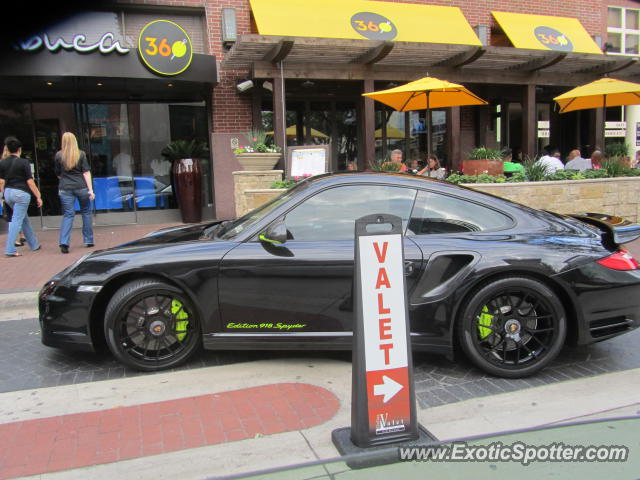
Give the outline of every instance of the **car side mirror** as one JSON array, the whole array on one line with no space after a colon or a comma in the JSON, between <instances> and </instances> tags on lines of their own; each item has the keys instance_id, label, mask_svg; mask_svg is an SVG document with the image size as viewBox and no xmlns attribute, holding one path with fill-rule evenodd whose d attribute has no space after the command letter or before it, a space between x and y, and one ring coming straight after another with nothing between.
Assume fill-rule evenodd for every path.
<instances>
[{"instance_id":1,"label":"car side mirror","mask_svg":"<svg viewBox=\"0 0 640 480\"><path fill-rule=\"evenodd\" d=\"M267 230L259 235L259 240L275 245L280 245L285 243L287 239L287 231L285 223L283 221L279 221L267 228Z\"/></svg>"}]
</instances>

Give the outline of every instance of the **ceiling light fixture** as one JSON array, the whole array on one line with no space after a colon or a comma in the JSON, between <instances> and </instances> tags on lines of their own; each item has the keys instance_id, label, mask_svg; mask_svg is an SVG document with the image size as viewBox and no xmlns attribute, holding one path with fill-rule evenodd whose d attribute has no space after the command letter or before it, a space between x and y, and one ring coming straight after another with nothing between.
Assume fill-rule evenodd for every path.
<instances>
[{"instance_id":1,"label":"ceiling light fixture","mask_svg":"<svg viewBox=\"0 0 640 480\"><path fill-rule=\"evenodd\" d=\"M99 86L103 86L103 83L99 82L95 85Z\"/></svg>"}]
</instances>

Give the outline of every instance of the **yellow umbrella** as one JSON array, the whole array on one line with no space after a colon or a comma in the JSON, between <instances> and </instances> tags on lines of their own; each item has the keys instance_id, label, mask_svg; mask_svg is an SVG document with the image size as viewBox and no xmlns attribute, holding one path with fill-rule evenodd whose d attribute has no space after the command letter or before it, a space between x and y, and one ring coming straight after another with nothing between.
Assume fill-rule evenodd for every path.
<instances>
[{"instance_id":1,"label":"yellow umbrella","mask_svg":"<svg viewBox=\"0 0 640 480\"><path fill-rule=\"evenodd\" d=\"M424 77L415 81L393 88L376 92L362 94L381 102L399 111L428 110L434 108L443 108L455 106L478 105L483 105L488 103L468 90L464 86L432 77ZM431 150L431 135L427 134L427 150ZM428 129L430 133L430 123L429 121Z\"/></svg>"},{"instance_id":2,"label":"yellow umbrella","mask_svg":"<svg viewBox=\"0 0 640 480\"><path fill-rule=\"evenodd\" d=\"M286 137L297 137L297 129L296 125L292 125L286 128ZM311 137L322 138L329 138L327 135L311 127ZM266 135L274 135L273 131L269 132L266 132Z\"/></svg>"},{"instance_id":3,"label":"yellow umbrella","mask_svg":"<svg viewBox=\"0 0 640 480\"><path fill-rule=\"evenodd\" d=\"M387 126L386 133L386 139L405 139L406 137L404 132L395 127L391 126ZM375 130L375 138L382 138L382 128Z\"/></svg>"},{"instance_id":4,"label":"yellow umbrella","mask_svg":"<svg viewBox=\"0 0 640 480\"><path fill-rule=\"evenodd\" d=\"M640 104L640 84L636 83L623 81L611 78L603 78L598 80L575 88L565 93L554 98L560 107L560 113L570 112L575 110L595 108L604 108L612 106L616 106Z\"/></svg>"},{"instance_id":5,"label":"yellow umbrella","mask_svg":"<svg viewBox=\"0 0 640 480\"><path fill-rule=\"evenodd\" d=\"M399 111L407 111L470 105L482 105L487 103L461 85L438 79L434 77L426 77L397 87L381 91L362 94L381 102Z\"/></svg>"}]
</instances>

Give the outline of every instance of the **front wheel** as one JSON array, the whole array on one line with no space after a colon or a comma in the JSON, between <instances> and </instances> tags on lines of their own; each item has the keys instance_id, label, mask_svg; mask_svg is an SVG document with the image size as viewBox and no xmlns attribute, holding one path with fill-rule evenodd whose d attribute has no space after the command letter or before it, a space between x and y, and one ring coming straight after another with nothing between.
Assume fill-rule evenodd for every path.
<instances>
[{"instance_id":1,"label":"front wheel","mask_svg":"<svg viewBox=\"0 0 640 480\"><path fill-rule=\"evenodd\" d=\"M506 277L494 281L485 285L473 293L464 306L458 322L458 334L462 349L472 362L487 373L506 378L517 378L532 375L548 365L558 354L563 345L566 335L566 319L563 306L553 291L539 281L524 277Z\"/></svg>"},{"instance_id":2,"label":"front wheel","mask_svg":"<svg viewBox=\"0 0 640 480\"><path fill-rule=\"evenodd\" d=\"M105 314L105 335L109 350L123 363L135 369L143 371L156 371L174 367L184 362L196 352L201 344L200 333L200 322L197 314L191 303L181 290L166 283L151 279L141 279L126 284L115 293L108 305Z\"/></svg>"}]
</instances>

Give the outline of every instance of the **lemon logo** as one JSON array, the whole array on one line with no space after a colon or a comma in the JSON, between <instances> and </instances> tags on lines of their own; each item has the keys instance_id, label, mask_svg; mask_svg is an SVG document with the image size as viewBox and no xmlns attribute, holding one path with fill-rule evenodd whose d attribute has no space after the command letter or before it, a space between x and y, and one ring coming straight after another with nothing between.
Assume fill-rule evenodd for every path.
<instances>
[{"instance_id":1,"label":"lemon logo","mask_svg":"<svg viewBox=\"0 0 640 480\"><path fill-rule=\"evenodd\" d=\"M543 26L535 27L534 34L536 38L543 46L552 50L567 52L573 51L573 45L570 39L566 35L559 31L550 27Z\"/></svg>"},{"instance_id":2,"label":"lemon logo","mask_svg":"<svg viewBox=\"0 0 640 480\"><path fill-rule=\"evenodd\" d=\"M397 36L398 30L391 20L381 15L370 12L359 12L351 17L351 26L358 34L368 39L377 40L392 40Z\"/></svg>"},{"instance_id":3,"label":"lemon logo","mask_svg":"<svg viewBox=\"0 0 640 480\"><path fill-rule=\"evenodd\" d=\"M191 63L193 52L191 40L185 30L176 23L166 20L156 20L148 24L141 30L138 40L138 52L143 63L155 73L163 75L177 75L185 71Z\"/></svg>"},{"instance_id":4,"label":"lemon logo","mask_svg":"<svg viewBox=\"0 0 640 480\"><path fill-rule=\"evenodd\" d=\"M186 42L186 40L181 40L183 41L176 41L172 46L172 52L174 57L178 57L178 58L182 57L186 54L188 50Z\"/></svg>"}]
</instances>

